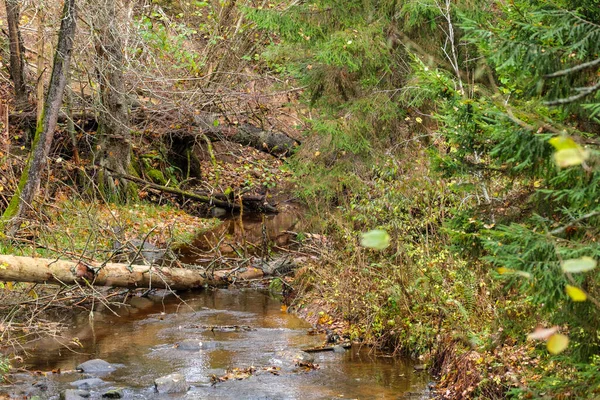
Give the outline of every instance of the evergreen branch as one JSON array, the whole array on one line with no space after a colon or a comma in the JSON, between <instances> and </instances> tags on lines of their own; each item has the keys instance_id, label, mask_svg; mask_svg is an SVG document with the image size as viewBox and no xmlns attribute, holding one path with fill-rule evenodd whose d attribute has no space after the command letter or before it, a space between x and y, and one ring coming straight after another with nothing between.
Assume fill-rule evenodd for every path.
<instances>
[{"instance_id":1,"label":"evergreen branch","mask_svg":"<svg viewBox=\"0 0 600 400\"><path fill-rule=\"evenodd\" d=\"M600 58L597 59L592 61L577 65L573 67L545 75L544 78L548 79L553 78L554 78L566 75L595 66L599 64L600 64Z\"/></svg>"},{"instance_id":2,"label":"evergreen branch","mask_svg":"<svg viewBox=\"0 0 600 400\"><path fill-rule=\"evenodd\" d=\"M600 210L596 210L586 214L580 217L575 219L566 225L563 226L553 230L549 233L552 235L557 235L563 233L567 228L571 227L584 220L591 218L595 216L600 215Z\"/></svg>"},{"instance_id":3,"label":"evergreen branch","mask_svg":"<svg viewBox=\"0 0 600 400\"><path fill-rule=\"evenodd\" d=\"M582 132L567 126L561 125L556 127L546 122L536 121L536 125L532 125L520 119L513 114L512 109L507 103L503 103L508 119L527 131L531 132L540 133L544 131L550 132L556 134L560 134L566 132L573 137L581 144L600 146L600 141L596 140L593 138L583 136Z\"/></svg>"},{"instance_id":4,"label":"evergreen branch","mask_svg":"<svg viewBox=\"0 0 600 400\"><path fill-rule=\"evenodd\" d=\"M595 28L600 28L600 25L597 24L587 19L586 19L574 12L569 10L565 10L566 14L570 15L571 16L575 19L583 23L584 24L589 25Z\"/></svg>"},{"instance_id":5,"label":"evergreen branch","mask_svg":"<svg viewBox=\"0 0 600 400\"><path fill-rule=\"evenodd\" d=\"M545 130L557 134L559 134L561 131L555 127L547 123L541 123L537 126L533 126L515 116L512 111L512 108L506 103L504 103L504 107L507 115L510 120L522 128L528 131L533 132L540 132L540 130Z\"/></svg>"},{"instance_id":6,"label":"evergreen branch","mask_svg":"<svg viewBox=\"0 0 600 400\"><path fill-rule=\"evenodd\" d=\"M581 88L576 88L581 92L577 94L566 98L557 99L550 101L543 102L544 105L553 106L558 105L562 105L572 103L581 99L599 90L600 90L600 82L599 82L592 86Z\"/></svg>"}]
</instances>

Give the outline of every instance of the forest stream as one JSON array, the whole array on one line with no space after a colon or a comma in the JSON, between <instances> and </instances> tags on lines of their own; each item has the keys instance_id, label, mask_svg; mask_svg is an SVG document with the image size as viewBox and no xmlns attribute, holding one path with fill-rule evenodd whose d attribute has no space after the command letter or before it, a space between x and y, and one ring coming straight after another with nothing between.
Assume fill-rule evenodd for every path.
<instances>
[{"instance_id":1,"label":"forest stream","mask_svg":"<svg viewBox=\"0 0 600 400\"><path fill-rule=\"evenodd\" d=\"M90 392L90 398L99 398L116 390L125 398L314 399L348 398L367 399L429 398L427 384L430 379L427 373L416 371L412 360L374 354L369 347L356 345L343 352L316 352L309 367L299 367L292 358L301 350L322 346L326 338L324 333L314 333L309 324L296 316L286 312L278 300L264 291L247 288L230 288L183 293L177 296L164 291L159 295L133 298L129 305L115 310L119 317L107 310L94 312L92 321L88 313L75 314L70 323L71 329L63 337L77 339L81 346L70 343L71 351L54 340L41 341L28 350L25 367L31 371L63 371L34 377L28 374L16 374L11 385L1 387L0 395L34 395L42 389L41 398L56 398L67 390L78 388L72 383L87 378L101 378L82 388ZM242 230L248 243L266 232L271 239L291 227L295 219L292 213L263 218L245 218ZM154 383L155 379L174 373L182 374L190 387L186 394L156 394ZM102 375L71 372L80 364L91 359L102 359L116 368ZM228 237L236 237L241 227L239 218L225 221L216 231L226 229ZM204 242L209 235L205 234L196 241Z\"/></svg>"}]
</instances>

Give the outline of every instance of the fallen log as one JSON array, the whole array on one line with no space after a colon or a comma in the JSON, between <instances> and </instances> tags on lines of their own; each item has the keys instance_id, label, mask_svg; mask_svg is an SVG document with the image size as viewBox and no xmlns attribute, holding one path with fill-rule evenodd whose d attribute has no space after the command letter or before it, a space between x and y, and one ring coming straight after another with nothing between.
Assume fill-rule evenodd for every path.
<instances>
[{"instance_id":1,"label":"fallen log","mask_svg":"<svg viewBox=\"0 0 600 400\"><path fill-rule=\"evenodd\" d=\"M262 129L250 124L241 124L233 134L226 136L227 140L247 146L253 147L261 151L277 156L286 156L292 153L300 143L298 141L282 132L272 131Z\"/></svg>"},{"instance_id":2,"label":"fallen log","mask_svg":"<svg viewBox=\"0 0 600 400\"><path fill-rule=\"evenodd\" d=\"M182 190L176 188L159 185L134 176L117 173L116 171L110 170L113 176L131 181L163 192L175 194L185 198L192 199L203 203L207 203L227 210L236 211L240 210L240 206L239 202L232 200L220 200L227 199L227 195L213 195L196 193ZM265 201L258 201L256 196L249 196L248 200L242 197L242 205L250 211L259 212L278 213L277 208Z\"/></svg>"},{"instance_id":3,"label":"fallen log","mask_svg":"<svg viewBox=\"0 0 600 400\"><path fill-rule=\"evenodd\" d=\"M76 262L64 260L26 257L9 255L0 255L0 281L28 282L61 285L71 285L75 284L132 288L159 288L177 290L183 290L199 288L207 286L224 286L233 281L255 279L263 277L264 273L260 270L252 267L208 272L203 270L139 265L132 265L120 263L98 263Z\"/></svg>"},{"instance_id":4,"label":"fallen log","mask_svg":"<svg viewBox=\"0 0 600 400\"><path fill-rule=\"evenodd\" d=\"M178 129L165 133L179 137L179 141L190 137L189 143L196 143L201 135L205 135L212 141L226 140L246 146L252 147L277 157L285 157L289 155L300 145L300 141L291 137L283 132L273 130L263 129L248 123L238 125L220 125L213 123L216 118L213 114L204 114L194 117L194 121L180 121L174 125L185 125L187 129ZM94 113L90 111L76 113L69 117L65 112L60 112L57 122L62 123L72 120L78 128L84 131L97 130L98 122ZM14 113L9 114L9 122L11 126L26 129L35 128L37 117L35 110L30 112ZM131 116L132 122L147 122L149 116L136 116L134 112Z\"/></svg>"}]
</instances>

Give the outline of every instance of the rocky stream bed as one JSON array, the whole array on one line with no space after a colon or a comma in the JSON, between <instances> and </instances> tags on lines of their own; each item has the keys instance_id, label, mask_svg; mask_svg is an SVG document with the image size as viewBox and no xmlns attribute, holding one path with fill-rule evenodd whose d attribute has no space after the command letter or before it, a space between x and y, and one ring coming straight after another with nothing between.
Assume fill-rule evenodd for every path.
<instances>
[{"instance_id":1,"label":"rocky stream bed","mask_svg":"<svg viewBox=\"0 0 600 400\"><path fill-rule=\"evenodd\" d=\"M92 321L87 313L73 317L71 330L63 337L71 339L70 350L64 347L67 343L48 339L29 348L26 368L37 373L18 373L11 376L9 384L0 386L0 395L9 398L70 399L99 398L160 399L325 399L340 398L371 399L428 398L427 373L416 371L411 360L375 356L365 347L354 346L346 351L340 348L329 352L305 353L300 350L322 345L326 335L313 333L306 322L282 310L279 301L260 291L249 289L218 289L186 294L179 299L172 295L165 297L155 296L134 299L131 306L116 310L120 317L108 312L96 312Z\"/></svg>"}]
</instances>

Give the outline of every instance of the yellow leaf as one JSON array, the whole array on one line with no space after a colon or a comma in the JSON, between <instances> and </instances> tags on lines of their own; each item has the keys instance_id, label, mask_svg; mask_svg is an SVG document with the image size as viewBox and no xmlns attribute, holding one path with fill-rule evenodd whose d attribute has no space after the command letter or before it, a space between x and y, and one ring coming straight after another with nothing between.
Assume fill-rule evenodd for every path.
<instances>
[{"instance_id":1,"label":"yellow leaf","mask_svg":"<svg viewBox=\"0 0 600 400\"><path fill-rule=\"evenodd\" d=\"M578 302L582 302L587 300L587 296L585 292L582 290L574 286L570 285L566 285L566 292L567 294L573 301Z\"/></svg>"},{"instance_id":2,"label":"yellow leaf","mask_svg":"<svg viewBox=\"0 0 600 400\"><path fill-rule=\"evenodd\" d=\"M566 335L556 333L549 338L547 342L547 347L548 351L552 354L558 354L565 350L568 347L569 339Z\"/></svg>"},{"instance_id":3,"label":"yellow leaf","mask_svg":"<svg viewBox=\"0 0 600 400\"><path fill-rule=\"evenodd\" d=\"M579 148L569 148L565 149L559 150L554 153L554 158L555 162L559 167L564 168L572 166L576 166L582 164L589 156L588 152Z\"/></svg>"},{"instance_id":4,"label":"yellow leaf","mask_svg":"<svg viewBox=\"0 0 600 400\"><path fill-rule=\"evenodd\" d=\"M561 151L559 150L574 149L578 149L579 145L570 137L566 136L557 136L552 138L548 141L556 150Z\"/></svg>"},{"instance_id":5,"label":"yellow leaf","mask_svg":"<svg viewBox=\"0 0 600 400\"><path fill-rule=\"evenodd\" d=\"M516 275L521 276L528 279L531 278L531 274L527 272L523 271L515 270L503 267L497 268L497 272L502 275Z\"/></svg>"}]
</instances>

